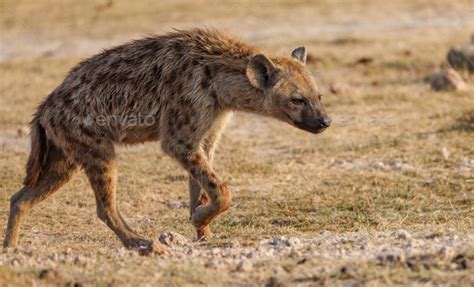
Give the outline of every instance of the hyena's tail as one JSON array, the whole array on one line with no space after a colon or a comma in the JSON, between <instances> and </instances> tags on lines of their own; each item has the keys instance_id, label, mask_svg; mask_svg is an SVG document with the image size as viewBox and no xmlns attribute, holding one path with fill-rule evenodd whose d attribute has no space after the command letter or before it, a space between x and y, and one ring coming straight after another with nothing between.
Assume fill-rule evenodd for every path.
<instances>
[{"instance_id":1,"label":"hyena's tail","mask_svg":"<svg viewBox=\"0 0 474 287\"><path fill-rule=\"evenodd\" d=\"M29 188L34 187L37 183L38 180L41 175L42 170L45 163L48 152L48 141L46 135L45 129L41 125L37 116L35 116L31 123L31 149L28 161L26 167L26 177L24 181L24 185Z\"/></svg>"}]
</instances>

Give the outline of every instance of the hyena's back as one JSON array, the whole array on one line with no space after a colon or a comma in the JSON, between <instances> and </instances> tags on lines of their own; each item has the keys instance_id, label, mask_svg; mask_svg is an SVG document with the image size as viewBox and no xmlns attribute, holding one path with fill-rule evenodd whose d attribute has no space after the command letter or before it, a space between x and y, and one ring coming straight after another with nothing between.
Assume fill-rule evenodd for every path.
<instances>
[{"instance_id":1,"label":"hyena's back","mask_svg":"<svg viewBox=\"0 0 474 287\"><path fill-rule=\"evenodd\" d=\"M163 123L183 116L184 108L191 108L197 111L200 107L217 105L211 85L210 63L222 63L226 61L243 60L254 53L253 48L224 36L216 32L207 30L192 30L138 40L103 52L82 62L70 72L64 81L40 106L33 121L38 121L45 129L49 137L58 141L79 140L92 144L96 141L110 141L116 143L133 143L159 139Z\"/></svg>"}]
</instances>

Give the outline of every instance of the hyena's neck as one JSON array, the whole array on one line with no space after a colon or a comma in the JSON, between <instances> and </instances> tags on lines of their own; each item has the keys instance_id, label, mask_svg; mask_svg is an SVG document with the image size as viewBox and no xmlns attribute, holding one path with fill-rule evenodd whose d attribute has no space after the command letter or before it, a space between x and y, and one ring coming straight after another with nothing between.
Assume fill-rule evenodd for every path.
<instances>
[{"instance_id":1,"label":"hyena's neck","mask_svg":"<svg viewBox=\"0 0 474 287\"><path fill-rule=\"evenodd\" d=\"M217 77L213 83L219 105L223 108L260 114L265 114L265 104L264 106L265 98L264 93L256 89L251 86L249 81L245 74L245 70L241 70L239 71L234 71L231 73L225 73Z\"/></svg>"}]
</instances>

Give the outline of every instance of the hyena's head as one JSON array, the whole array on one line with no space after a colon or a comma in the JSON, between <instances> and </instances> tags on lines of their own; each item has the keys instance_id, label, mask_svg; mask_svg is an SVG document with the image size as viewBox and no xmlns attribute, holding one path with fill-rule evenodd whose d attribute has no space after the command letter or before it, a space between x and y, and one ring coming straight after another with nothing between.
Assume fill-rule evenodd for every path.
<instances>
[{"instance_id":1,"label":"hyena's head","mask_svg":"<svg viewBox=\"0 0 474 287\"><path fill-rule=\"evenodd\" d=\"M306 57L306 50L303 46L293 50L291 58L269 58L263 54L259 54L253 57L249 62L246 72L248 78L252 86L262 91L265 97L263 112L270 116L274 117L306 131L314 133L320 133L330 126L331 120L327 115L325 110L321 102L321 93L316 84L310 71L305 67Z\"/></svg>"}]
</instances>

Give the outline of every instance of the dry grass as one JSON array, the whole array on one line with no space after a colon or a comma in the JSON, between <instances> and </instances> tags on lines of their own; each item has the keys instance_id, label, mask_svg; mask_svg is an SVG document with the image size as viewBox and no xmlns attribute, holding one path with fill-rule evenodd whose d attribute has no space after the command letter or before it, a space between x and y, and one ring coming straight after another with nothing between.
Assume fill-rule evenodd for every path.
<instances>
[{"instance_id":1,"label":"dry grass","mask_svg":"<svg viewBox=\"0 0 474 287\"><path fill-rule=\"evenodd\" d=\"M333 81L349 83L356 91L353 95L332 95L327 91L324 101L335 121L334 126L320 136L314 136L272 120L245 114L237 114L225 133L216 156L216 169L232 188L234 193L234 207L212 224L216 238L201 248L211 248L235 241L252 246L261 240L280 235L313 236L325 230L338 234L349 232L389 232L403 228L412 232L436 232L450 228L452 236L463 236L473 231L473 171L459 168L464 160L473 159L474 101L472 89L464 92L448 93L433 93L422 79L442 65L448 48L453 44L467 41L473 22L436 26L437 14L444 19L460 19L470 15L469 1L395 1L391 3L364 0L342 1L302 1L226 2L214 5L203 1L146 1L113 1L111 6L93 1L64 1L60 4L49 1L5 1L1 0L0 31L4 38L0 51L17 51L13 57L0 63L0 191L0 226L5 226L10 195L21 187L27 154L23 146L27 139L15 139L15 130L26 125L35 107L63 78L69 69L84 56L99 48L85 47L83 52L66 46L36 54L33 49L53 39L74 43L104 39L108 43L142 34L166 31L169 25L177 27L220 24L227 30L279 53L288 53L293 46L305 42L312 56L311 67L324 91ZM96 217L93 195L84 176L80 175L50 199L31 212L23 227L21 242L25 264L11 265L16 254L0 254L7 264L0 267L0 286L10 283L27 284L38 280L38 272L51 262L40 259L71 248L76 253L92 256L93 262L86 265L67 263L55 267L62 276L42 283L125 284L139 285L149 283L182 285L203 284L210 278L215 278L216 270L174 259L129 257L117 259L119 242ZM186 208L170 208L170 203L187 202L187 181L185 172L161 152L157 142L120 150L119 189L120 208L137 231L155 239L161 232L173 230L191 239L194 235ZM371 260L350 261L355 275L342 274L338 268L348 261L321 259L301 268L289 257L286 262L269 262L268 266L282 266L289 270L289 284L399 283L468 285L473 279L468 270L452 272L445 265L414 271L404 265L382 266ZM263 284L271 274L256 270L244 276L232 272L211 280L213 284ZM322 25L320 38L309 30L278 36L279 28L293 25L298 28L314 19L314 25ZM374 162L406 162L415 168L408 170L376 170L365 163ZM400 15L413 18L413 27L390 26ZM335 267L315 277L304 277L305 268L317 269L325 266ZM358 29L345 33L339 21L353 21ZM345 169L337 161L350 160L360 164L359 168ZM370 57L374 61L366 65L354 64L360 57ZM370 22L386 24L384 30L371 27ZM444 146L451 155L445 160L440 152ZM472 76L464 75L472 84Z\"/></svg>"}]
</instances>

